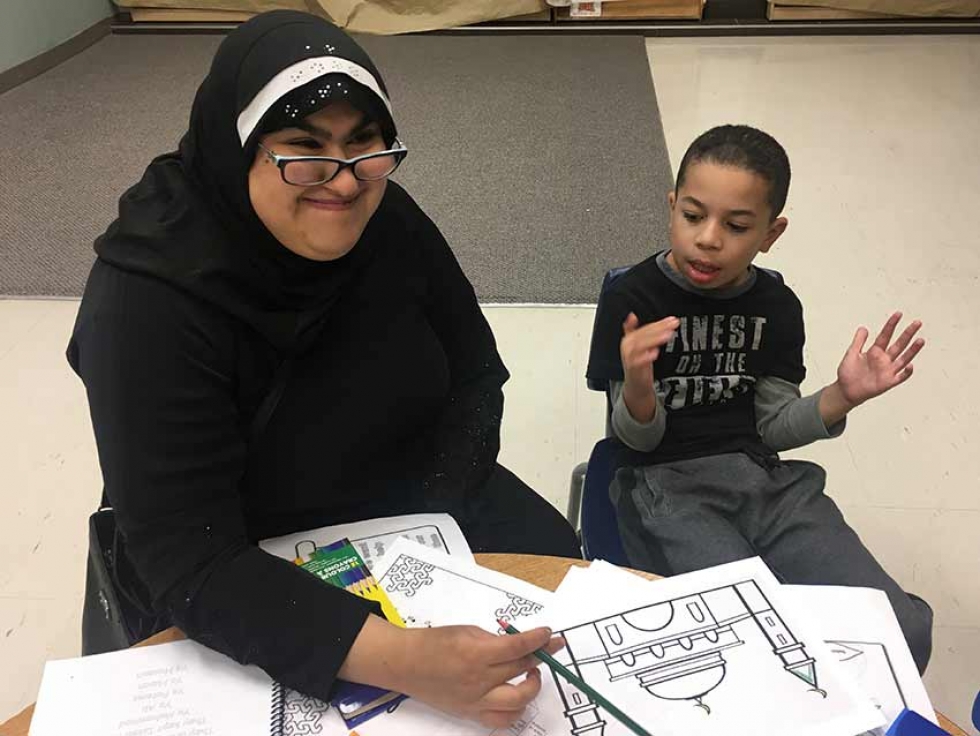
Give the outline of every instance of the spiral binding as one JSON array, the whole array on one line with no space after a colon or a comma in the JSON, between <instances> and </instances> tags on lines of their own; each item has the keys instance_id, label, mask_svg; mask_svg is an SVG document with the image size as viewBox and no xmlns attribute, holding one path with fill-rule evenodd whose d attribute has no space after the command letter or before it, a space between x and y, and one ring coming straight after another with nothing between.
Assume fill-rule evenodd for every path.
<instances>
[{"instance_id":1,"label":"spiral binding","mask_svg":"<svg viewBox=\"0 0 980 736\"><path fill-rule=\"evenodd\" d=\"M278 682L274 682L272 689L270 736L283 736L285 728L285 711L286 689L283 685Z\"/></svg>"}]
</instances>

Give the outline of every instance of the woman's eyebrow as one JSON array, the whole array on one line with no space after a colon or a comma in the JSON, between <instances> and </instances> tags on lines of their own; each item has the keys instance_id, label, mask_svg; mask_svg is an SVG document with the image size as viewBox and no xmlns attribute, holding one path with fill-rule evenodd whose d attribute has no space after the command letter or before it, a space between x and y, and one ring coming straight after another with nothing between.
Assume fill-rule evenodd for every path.
<instances>
[{"instance_id":1,"label":"woman's eyebrow","mask_svg":"<svg viewBox=\"0 0 980 736\"><path fill-rule=\"evenodd\" d=\"M316 125L306 120L300 120L290 126L330 141L333 137L331 131ZM377 123L362 116L360 121L347 135L348 137L361 132L370 126Z\"/></svg>"}]
</instances>

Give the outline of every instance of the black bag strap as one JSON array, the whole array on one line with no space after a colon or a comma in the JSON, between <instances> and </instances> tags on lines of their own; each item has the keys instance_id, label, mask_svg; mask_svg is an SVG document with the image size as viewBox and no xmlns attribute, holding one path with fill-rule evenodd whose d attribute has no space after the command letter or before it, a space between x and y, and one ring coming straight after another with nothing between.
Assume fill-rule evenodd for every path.
<instances>
[{"instance_id":1,"label":"black bag strap","mask_svg":"<svg viewBox=\"0 0 980 736\"><path fill-rule=\"evenodd\" d=\"M291 375L293 362L291 356L282 360L277 368L269 390L256 411L251 422L249 434L249 445L254 444L264 431L280 402L282 395Z\"/></svg>"}]
</instances>

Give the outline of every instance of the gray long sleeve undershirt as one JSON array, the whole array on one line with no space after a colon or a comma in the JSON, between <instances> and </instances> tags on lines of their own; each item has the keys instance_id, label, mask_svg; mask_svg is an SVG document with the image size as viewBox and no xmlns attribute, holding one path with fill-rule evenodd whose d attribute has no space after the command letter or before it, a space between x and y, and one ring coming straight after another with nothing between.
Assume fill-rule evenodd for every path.
<instances>
[{"instance_id":1,"label":"gray long sleeve undershirt","mask_svg":"<svg viewBox=\"0 0 980 736\"><path fill-rule=\"evenodd\" d=\"M769 376L760 378L755 387L756 426L764 443L776 452L797 448L821 439L836 438L842 434L846 426L846 418L827 429L819 412L819 400L822 390L802 398L799 386L783 379ZM648 453L660 445L667 428L667 416L662 403L662 397L658 392L655 416L649 423L642 423L633 418L623 400L623 381L610 381L610 398L613 406L611 422L615 435L630 448Z\"/></svg>"}]
</instances>

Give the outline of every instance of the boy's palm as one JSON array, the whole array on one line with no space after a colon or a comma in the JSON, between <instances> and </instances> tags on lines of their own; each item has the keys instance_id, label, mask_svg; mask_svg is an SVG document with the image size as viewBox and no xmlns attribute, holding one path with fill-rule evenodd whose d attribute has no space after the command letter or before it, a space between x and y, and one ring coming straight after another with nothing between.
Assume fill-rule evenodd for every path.
<instances>
[{"instance_id":1,"label":"boy's palm","mask_svg":"<svg viewBox=\"0 0 980 736\"><path fill-rule=\"evenodd\" d=\"M923 324L917 320L912 322L893 343L892 338L902 315L897 311L886 322L873 344L867 351L862 351L870 334L865 327L859 328L838 369L838 382L845 399L854 406L880 395L910 378L913 372L912 361L926 343L922 338L911 341Z\"/></svg>"}]
</instances>

